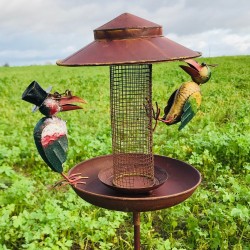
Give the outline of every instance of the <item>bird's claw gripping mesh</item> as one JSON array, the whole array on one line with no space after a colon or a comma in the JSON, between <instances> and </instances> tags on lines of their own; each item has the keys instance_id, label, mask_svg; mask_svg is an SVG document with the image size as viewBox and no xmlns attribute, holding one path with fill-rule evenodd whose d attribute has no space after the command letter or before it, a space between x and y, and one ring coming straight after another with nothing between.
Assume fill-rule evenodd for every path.
<instances>
[{"instance_id":1,"label":"bird's claw gripping mesh","mask_svg":"<svg viewBox=\"0 0 250 250\"><path fill-rule=\"evenodd\" d=\"M152 151L152 68L152 64L143 64L139 65L114 65L110 66L111 115L112 137L113 162L114 174L113 181L113 185L123 188L135 189L153 186L155 181L154 174L154 161Z\"/></svg>"}]
</instances>

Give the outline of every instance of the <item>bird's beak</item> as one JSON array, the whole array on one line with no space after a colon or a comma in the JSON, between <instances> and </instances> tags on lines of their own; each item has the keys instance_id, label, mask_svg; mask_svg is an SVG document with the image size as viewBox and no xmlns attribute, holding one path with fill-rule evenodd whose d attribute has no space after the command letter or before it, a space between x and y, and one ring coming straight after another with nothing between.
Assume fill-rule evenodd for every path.
<instances>
[{"instance_id":1,"label":"bird's beak","mask_svg":"<svg viewBox=\"0 0 250 250\"><path fill-rule=\"evenodd\" d=\"M169 117L166 121L166 117L165 116L159 119L159 120L167 125L171 125L172 124L174 119L172 118L174 117Z\"/></svg>"},{"instance_id":2,"label":"bird's beak","mask_svg":"<svg viewBox=\"0 0 250 250\"><path fill-rule=\"evenodd\" d=\"M66 96L68 97L63 97L59 100L59 104L61 107L61 112L74 110L78 109L82 109L83 108L79 106L74 104L75 103L82 103L86 104L87 102L83 99L79 97L75 96Z\"/></svg>"},{"instance_id":3,"label":"bird's beak","mask_svg":"<svg viewBox=\"0 0 250 250\"><path fill-rule=\"evenodd\" d=\"M189 59L184 61L190 66L180 65L181 68L193 78L195 78L200 77L200 73L199 73L202 68L202 65L201 65L197 62L195 60Z\"/></svg>"}]
</instances>

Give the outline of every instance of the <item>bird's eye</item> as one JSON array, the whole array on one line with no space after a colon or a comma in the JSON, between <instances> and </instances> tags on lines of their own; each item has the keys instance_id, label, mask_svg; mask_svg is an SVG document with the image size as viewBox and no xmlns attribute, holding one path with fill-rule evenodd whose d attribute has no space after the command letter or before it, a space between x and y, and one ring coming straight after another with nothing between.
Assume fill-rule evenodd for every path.
<instances>
[{"instance_id":1,"label":"bird's eye","mask_svg":"<svg viewBox=\"0 0 250 250\"><path fill-rule=\"evenodd\" d=\"M61 94L57 92L56 91L53 95L54 98L56 99L60 99L61 98Z\"/></svg>"},{"instance_id":2,"label":"bird's eye","mask_svg":"<svg viewBox=\"0 0 250 250\"><path fill-rule=\"evenodd\" d=\"M206 66L206 63L202 62L201 65L202 66Z\"/></svg>"},{"instance_id":3,"label":"bird's eye","mask_svg":"<svg viewBox=\"0 0 250 250\"><path fill-rule=\"evenodd\" d=\"M66 90L65 93L66 96L68 97L72 97L72 92L70 90Z\"/></svg>"}]
</instances>

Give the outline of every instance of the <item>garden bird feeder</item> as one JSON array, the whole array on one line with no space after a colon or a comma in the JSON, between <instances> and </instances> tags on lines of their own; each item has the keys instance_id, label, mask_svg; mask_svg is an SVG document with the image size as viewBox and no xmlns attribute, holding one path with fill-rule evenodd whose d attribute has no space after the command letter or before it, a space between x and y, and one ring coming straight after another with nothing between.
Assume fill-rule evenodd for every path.
<instances>
[{"instance_id":1,"label":"garden bird feeder","mask_svg":"<svg viewBox=\"0 0 250 250\"><path fill-rule=\"evenodd\" d=\"M166 157L153 155L152 148L153 144L152 111L152 63L179 60L198 57L200 53L193 51L163 36L162 26L128 13L124 13L100 27L94 30L94 41L85 47L64 59L56 61L59 66L93 66L106 65L110 66L110 99L112 139L112 155L93 158L84 162L80 163L70 170L72 174L82 172L82 176L87 176L86 185L77 185L74 189L80 197L95 205L110 209L122 211L132 211L134 215L135 237L135 249L139 249L139 231L138 212L156 210L172 206L181 202L192 194L200 182L200 175L198 171L188 164Z\"/></svg>"},{"instance_id":2,"label":"garden bird feeder","mask_svg":"<svg viewBox=\"0 0 250 250\"><path fill-rule=\"evenodd\" d=\"M57 62L58 65L67 66L106 65L110 65L110 95L112 138L113 170L105 171L100 175L100 179L106 184L108 179L112 178L111 185L121 189L121 191L130 191L139 192L156 188L163 182L155 178L154 169L154 159L152 149L152 63L155 62L179 60L196 57L201 55L174 42L163 36L161 26L157 24L127 13L125 13L100 27L94 30L95 41L63 60Z\"/></svg>"}]
</instances>

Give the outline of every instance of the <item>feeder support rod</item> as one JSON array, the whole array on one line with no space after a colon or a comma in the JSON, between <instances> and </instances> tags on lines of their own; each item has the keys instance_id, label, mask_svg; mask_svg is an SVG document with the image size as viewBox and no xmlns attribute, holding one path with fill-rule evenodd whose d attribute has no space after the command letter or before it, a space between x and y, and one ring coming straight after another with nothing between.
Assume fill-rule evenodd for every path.
<instances>
[{"instance_id":1,"label":"feeder support rod","mask_svg":"<svg viewBox=\"0 0 250 250\"><path fill-rule=\"evenodd\" d=\"M140 250L140 212L133 212L133 217L134 233L134 250Z\"/></svg>"}]
</instances>

